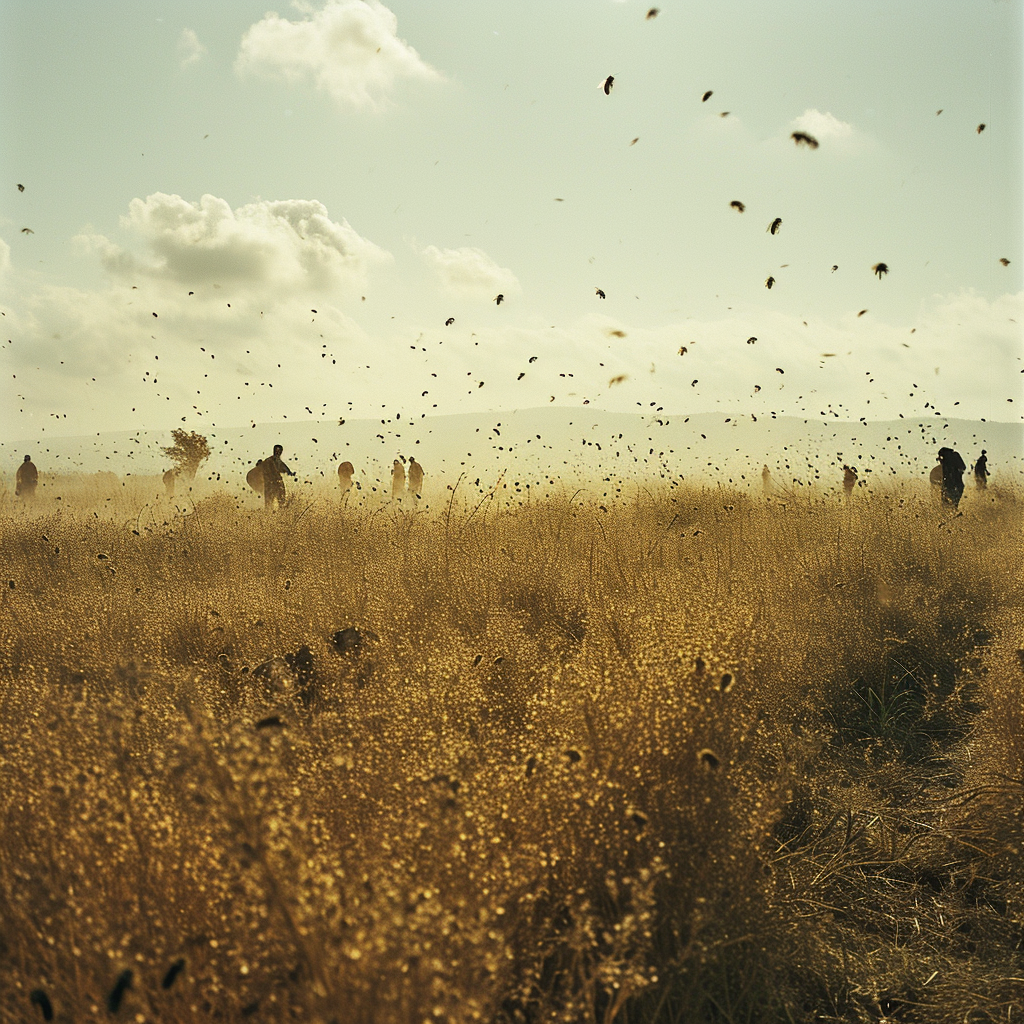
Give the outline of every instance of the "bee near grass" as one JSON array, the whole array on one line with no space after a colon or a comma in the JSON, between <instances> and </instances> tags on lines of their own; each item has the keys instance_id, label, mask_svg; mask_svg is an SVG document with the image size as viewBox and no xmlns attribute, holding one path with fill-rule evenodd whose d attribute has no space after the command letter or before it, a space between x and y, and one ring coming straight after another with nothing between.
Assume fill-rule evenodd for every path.
<instances>
[{"instance_id":1,"label":"bee near grass","mask_svg":"<svg viewBox=\"0 0 1024 1024\"><path fill-rule=\"evenodd\" d=\"M4 523L3 593L0 740L0 950L11 969L0 973L0 1018L13 1020L88 1019L94 1010L158 1021L294 1019L643 1022L747 1020L1008 1019L1021 1004L1023 665L1018 655L1024 557L1020 495L997 487L947 520L911 485L852 502L817 494L780 502L687 487L608 505L552 497L517 508L453 506L441 514L285 509L271 520L213 496L174 521L147 524L126 494L100 510L84 496L56 513Z\"/></svg>"}]
</instances>

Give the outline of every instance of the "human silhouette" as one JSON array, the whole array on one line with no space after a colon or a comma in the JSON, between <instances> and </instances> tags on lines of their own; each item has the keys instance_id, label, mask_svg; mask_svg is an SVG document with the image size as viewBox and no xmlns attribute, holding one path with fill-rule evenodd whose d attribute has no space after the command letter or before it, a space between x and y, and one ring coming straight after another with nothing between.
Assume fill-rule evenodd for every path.
<instances>
[{"instance_id":1,"label":"human silhouette","mask_svg":"<svg viewBox=\"0 0 1024 1024\"><path fill-rule=\"evenodd\" d=\"M763 492L766 494L770 493L772 484L771 474L768 466L764 464L761 475Z\"/></svg>"},{"instance_id":2,"label":"human silhouette","mask_svg":"<svg viewBox=\"0 0 1024 1024\"><path fill-rule=\"evenodd\" d=\"M344 461L339 465L338 470L339 484L343 498L353 486L353 482L352 478L354 471L354 467L352 463L348 461Z\"/></svg>"},{"instance_id":3,"label":"human silhouette","mask_svg":"<svg viewBox=\"0 0 1024 1024\"><path fill-rule=\"evenodd\" d=\"M23 462L16 472L16 485L15 494L27 500L33 500L38 483L38 472L29 455L25 455Z\"/></svg>"},{"instance_id":4,"label":"human silhouette","mask_svg":"<svg viewBox=\"0 0 1024 1024\"><path fill-rule=\"evenodd\" d=\"M406 474L405 469L402 463L399 459L395 459L393 464L392 479L392 498L399 501L405 493L406 489Z\"/></svg>"},{"instance_id":5,"label":"human silhouette","mask_svg":"<svg viewBox=\"0 0 1024 1024\"><path fill-rule=\"evenodd\" d=\"M942 481L941 488L943 504L952 505L953 508L957 508L964 489L964 485L962 477L967 467L959 453L948 447L939 448L938 457L942 471Z\"/></svg>"},{"instance_id":6,"label":"human silhouette","mask_svg":"<svg viewBox=\"0 0 1024 1024\"><path fill-rule=\"evenodd\" d=\"M279 444L274 446L273 454L262 461L261 465L265 508L269 510L276 505L280 506L284 504L286 497L283 475L296 476L282 460L283 447Z\"/></svg>"},{"instance_id":7,"label":"human silhouette","mask_svg":"<svg viewBox=\"0 0 1024 1024\"><path fill-rule=\"evenodd\" d=\"M858 481L858 475L856 469L844 464L843 469L844 474L843 481L843 488L847 497L850 497Z\"/></svg>"},{"instance_id":8,"label":"human silhouette","mask_svg":"<svg viewBox=\"0 0 1024 1024\"><path fill-rule=\"evenodd\" d=\"M408 491L415 497L420 497L422 493L424 473L422 466L418 463L414 457L410 457L408 472Z\"/></svg>"},{"instance_id":9,"label":"human silhouette","mask_svg":"<svg viewBox=\"0 0 1024 1024\"><path fill-rule=\"evenodd\" d=\"M982 450L981 456L977 460L974 466L974 473L976 486L978 490L983 490L987 489L987 481L989 474L987 463L987 455L986 450Z\"/></svg>"},{"instance_id":10,"label":"human silhouette","mask_svg":"<svg viewBox=\"0 0 1024 1024\"><path fill-rule=\"evenodd\" d=\"M174 494L177 475L177 471L174 467L166 471L162 477L162 481L165 488L166 495L168 499L173 498Z\"/></svg>"}]
</instances>

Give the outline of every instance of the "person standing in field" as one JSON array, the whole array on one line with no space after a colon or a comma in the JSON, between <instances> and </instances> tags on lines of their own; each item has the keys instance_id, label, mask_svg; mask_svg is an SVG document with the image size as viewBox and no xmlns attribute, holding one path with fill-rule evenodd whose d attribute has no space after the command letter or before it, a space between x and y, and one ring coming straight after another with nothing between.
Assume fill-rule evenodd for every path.
<instances>
[{"instance_id":1,"label":"person standing in field","mask_svg":"<svg viewBox=\"0 0 1024 1024\"><path fill-rule=\"evenodd\" d=\"M414 497L419 498L422 492L424 473L421 465L411 456L408 471L408 490Z\"/></svg>"},{"instance_id":2,"label":"person standing in field","mask_svg":"<svg viewBox=\"0 0 1024 1024\"><path fill-rule=\"evenodd\" d=\"M165 488L165 492L168 499L173 499L177 474L177 469L171 468L166 471L162 477L162 481Z\"/></svg>"},{"instance_id":3,"label":"person standing in field","mask_svg":"<svg viewBox=\"0 0 1024 1024\"><path fill-rule=\"evenodd\" d=\"M282 460L283 447L279 444L274 446L272 456L265 458L261 464L265 508L269 510L276 505L280 506L284 504L286 495L283 479L284 475L296 476Z\"/></svg>"},{"instance_id":4,"label":"person standing in field","mask_svg":"<svg viewBox=\"0 0 1024 1024\"><path fill-rule=\"evenodd\" d=\"M974 476L977 490L987 490L987 481L989 474L987 464L987 451L983 449L981 455L977 460L974 466Z\"/></svg>"},{"instance_id":5,"label":"person standing in field","mask_svg":"<svg viewBox=\"0 0 1024 1024\"><path fill-rule=\"evenodd\" d=\"M344 461L339 466L338 470L339 484L343 499L353 485L353 479L354 467L352 463L348 461Z\"/></svg>"},{"instance_id":6,"label":"person standing in field","mask_svg":"<svg viewBox=\"0 0 1024 1024\"><path fill-rule=\"evenodd\" d=\"M849 466L844 464L843 469L844 474L843 483L843 489L848 499L851 496L858 481L858 475L855 469Z\"/></svg>"},{"instance_id":7,"label":"person standing in field","mask_svg":"<svg viewBox=\"0 0 1024 1024\"><path fill-rule=\"evenodd\" d=\"M399 500L404 496L406 489L406 474L404 466L399 459L395 459L393 464L392 479L392 500Z\"/></svg>"},{"instance_id":8,"label":"person standing in field","mask_svg":"<svg viewBox=\"0 0 1024 1024\"><path fill-rule=\"evenodd\" d=\"M38 472L29 455L25 455L23 462L16 472L16 485L15 494L28 501L34 498L38 482Z\"/></svg>"},{"instance_id":9,"label":"person standing in field","mask_svg":"<svg viewBox=\"0 0 1024 1024\"><path fill-rule=\"evenodd\" d=\"M771 490L772 482L771 474L768 466L764 464L761 475L763 494L769 494Z\"/></svg>"},{"instance_id":10,"label":"person standing in field","mask_svg":"<svg viewBox=\"0 0 1024 1024\"><path fill-rule=\"evenodd\" d=\"M941 486L943 503L957 508L964 489L964 485L962 477L967 467L959 453L949 447L942 447L937 454L942 471L942 482Z\"/></svg>"}]
</instances>

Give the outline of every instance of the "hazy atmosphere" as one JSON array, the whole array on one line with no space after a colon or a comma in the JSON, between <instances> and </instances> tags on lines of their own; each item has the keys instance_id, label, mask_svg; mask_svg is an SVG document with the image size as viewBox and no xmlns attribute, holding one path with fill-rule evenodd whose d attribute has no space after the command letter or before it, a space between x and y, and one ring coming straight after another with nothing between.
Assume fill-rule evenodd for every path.
<instances>
[{"instance_id":1,"label":"hazy atmosphere","mask_svg":"<svg viewBox=\"0 0 1024 1024\"><path fill-rule=\"evenodd\" d=\"M256 2L69 4L15 0L0 13L0 167L0 297L4 385L0 430L5 444L106 431L233 428L265 423L500 411L545 406L751 417L1022 420L1022 5L998 0L933 4L639 4L635 0L551 3L296 3L269 14Z\"/></svg>"}]
</instances>

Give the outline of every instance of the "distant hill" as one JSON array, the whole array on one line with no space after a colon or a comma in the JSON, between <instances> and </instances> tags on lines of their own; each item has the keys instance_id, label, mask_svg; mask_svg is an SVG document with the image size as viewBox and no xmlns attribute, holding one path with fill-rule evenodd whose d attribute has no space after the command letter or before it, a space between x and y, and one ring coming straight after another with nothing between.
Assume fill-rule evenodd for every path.
<instances>
[{"instance_id":1,"label":"distant hill","mask_svg":"<svg viewBox=\"0 0 1024 1024\"><path fill-rule=\"evenodd\" d=\"M285 459L303 482L334 481L339 461L351 460L362 489L378 487L390 479L392 459L414 455L424 466L430 483L453 482L462 473L488 487L504 472L504 483L548 487L552 481L574 486L586 482L645 480L665 477L760 486L762 466L767 465L777 486L788 487L818 482L838 486L843 462L856 466L863 481L907 477L925 478L943 444L958 449L969 466L985 447L994 476L1021 480L1024 475L1024 425L949 419L868 422L806 420L794 417L725 417L721 415L620 414L596 410L546 407L498 413L431 416L410 423L403 419L266 423L247 428L212 428L207 435L214 453L204 466L204 475L243 489L245 469L280 442ZM170 443L170 431L111 432L91 437L55 437L0 445L0 468L9 482L23 454L31 454L41 472L88 473L103 471L139 476L162 473L168 464L159 447Z\"/></svg>"}]
</instances>

